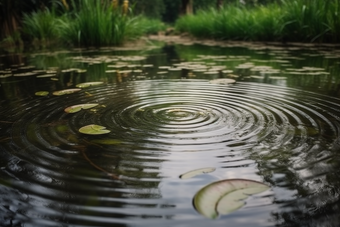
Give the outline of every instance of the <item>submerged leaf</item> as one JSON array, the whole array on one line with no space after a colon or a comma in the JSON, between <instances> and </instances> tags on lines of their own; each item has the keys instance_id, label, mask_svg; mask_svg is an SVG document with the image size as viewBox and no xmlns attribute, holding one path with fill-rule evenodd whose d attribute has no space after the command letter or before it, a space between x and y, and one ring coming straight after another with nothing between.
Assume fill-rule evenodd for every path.
<instances>
[{"instance_id":1,"label":"submerged leaf","mask_svg":"<svg viewBox=\"0 0 340 227\"><path fill-rule=\"evenodd\" d=\"M94 107L98 105L99 104L78 104L80 105L75 105L65 108L64 112L65 111L67 113L74 113L78 112L82 109L89 109Z\"/></svg>"},{"instance_id":2,"label":"submerged leaf","mask_svg":"<svg viewBox=\"0 0 340 227\"><path fill-rule=\"evenodd\" d=\"M226 214L236 210L240 208L246 203L241 200L248 198L248 196L266 191L269 187L263 183L251 180L241 179L233 179L229 180L224 180L215 182L208 185L199 190L194 197L194 205L196 210L204 216L212 219L217 218L219 214Z\"/></svg>"},{"instance_id":3,"label":"submerged leaf","mask_svg":"<svg viewBox=\"0 0 340 227\"><path fill-rule=\"evenodd\" d=\"M53 92L53 95L59 96L63 95L70 94L80 91L82 89L64 89L66 90L62 90Z\"/></svg>"},{"instance_id":4,"label":"submerged leaf","mask_svg":"<svg viewBox=\"0 0 340 227\"><path fill-rule=\"evenodd\" d=\"M84 82L86 83L81 83L76 85L76 87L81 88L86 88L86 87L98 85L103 84L103 82Z\"/></svg>"},{"instance_id":5,"label":"submerged leaf","mask_svg":"<svg viewBox=\"0 0 340 227\"><path fill-rule=\"evenodd\" d=\"M91 135L98 135L110 133L110 130L107 130L106 127L98 125L92 124L90 125L88 125L81 128L79 130L80 133Z\"/></svg>"},{"instance_id":6,"label":"submerged leaf","mask_svg":"<svg viewBox=\"0 0 340 227\"><path fill-rule=\"evenodd\" d=\"M191 178L198 175L206 173L208 173L212 172L216 170L216 168L210 167L206 167L208 168L203 168L190 171L185 173L181 175L180 176L181 179L186 179Z\"/></svg>"},{"instance_id":7,"label":"submerged leaf","mask_svg":"<svg viewBox=\"0 0 340 227\"><path fill-rule=\"evenodd\" d=\"M121 144L121 141L120 140L112 139L103 139L101 140L92 140L89 142L105 145L114 145Z\"/></svg>"},{"instance_id":8,"label":"submerged leaf","mask_svg":"<svg viewBox=\"0 0 340 227\"><path fill-rule=\"evenodd\" d=\"M34 93L36 94L34 95L39 96L46 96L50 93L47 91L39 91Z\"/></svg>"}]
</instances>

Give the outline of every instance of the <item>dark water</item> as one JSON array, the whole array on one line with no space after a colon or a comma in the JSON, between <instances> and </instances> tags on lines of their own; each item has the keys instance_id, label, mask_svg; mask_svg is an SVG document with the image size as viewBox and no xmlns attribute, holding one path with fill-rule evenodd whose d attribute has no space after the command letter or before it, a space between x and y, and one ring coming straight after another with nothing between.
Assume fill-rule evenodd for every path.
<instances>
[{"instance_id":1,"label":"dark water","mask_svg":"<svg viewBox=\"0 0 340 227\"><path fill-rule=\"evenodd\" d=\"M223 47L211 43L207 45L168 45L146 50L126 50L109 48L98 50L47 51L27 54L6 54L1 55L0 98L0 226L243 226L339 226L340 150L340 51L332 47L270 46L244 44L236 46L227 45ZM236 178L248 179L263 182L271 189L248 198L244 207L230 214L221 216L215 220L206 219L195 210L192 200L198 190L208 184L219 180ZM87 87L76 93L56 97L52 92L74 87L81 82L103 81L102 85ZM103 125L112 132L105 135L85 135L78 132L79 128L89 124ZM178 177L183 173L205 167L215 167L216 171L185 179ZM98 103L96 107L71 114L64 111L66 107L84 103ZM215 84L210 81L217 78L231 78L237 81L233 84ZM48 90L50 95L43 97L35 96L36 91Z\"/></svg>"}]
</instances>

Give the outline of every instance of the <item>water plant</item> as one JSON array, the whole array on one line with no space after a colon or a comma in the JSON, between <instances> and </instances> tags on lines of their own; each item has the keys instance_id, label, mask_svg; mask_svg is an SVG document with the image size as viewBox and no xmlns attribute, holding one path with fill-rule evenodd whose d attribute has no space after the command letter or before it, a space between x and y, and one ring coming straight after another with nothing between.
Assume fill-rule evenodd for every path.
<instances>
[{"instance_id":1,"label":"water plant","mask_svg":"<svg viewBox=\"0 0 340 227\"><path fill-rule=\"evenodd\" d=\"M141 34L137 28L136 30L136 21L135 17L128 15L127 7L128 6L126 1L123 6L119 7L110 1L101 1L85 0L76 5L73 1L73 7L75 10L73 14L69 15L69 20L62 23L62 36L64 41L75 43L80 45L93 46L116 45L122 44L126 39L136 37Z\"/></svg>"},{"instance_id":2,"label":"water plant","mask_svg":"<svg viewBox=\"0 0 340 227\"><path fill-rule=\"evenodd\" d=\"M167 25L161 21L157 19L150 18L146 16L142 15L141 15L139 16L138 17L138 21L139 27L143 29L143 31L142 29L143 34L155 34L159 32L160 31L165 31L167 27Z\"/></svg>"},{"instance_id":3,"label":"water plant","mask_svg":"<svg viewBox=\"0 0 340 227\"><path fill-rule=\"evenodd\" d=\"M128 1L124 1L120 6L118 1L108 1L110 0L98 1L91 0L77 1L72 0L69 4L64 0L58 6L59 11L56 13L57 6L49 10L48 8L24 15L23 24L23 31L26 36L41 43L46 44L53 43L57 41L67 44L85 46L97 46L120 45L125 41L139 37L146 33L156 33L157 31L165 29L165 25L157 19L150 19L142 15L134 15ZM60 12L60 6L64 8Z\"/></svg>"},{"instance_id":4,"label":"water plant","mask_svg":"<svg viewBox=\"0 0 340 227\"><path fill-rule=\"evenodd\" d=\"M31 39L39 42L43 42L44 44L59 40L60 35L59 31L59 22L58 24L59 19L54 10L49 10L47 7L46 9L37 11L30 14L25 14L23 17L23 33Z\"/></svg>"},{"instance_id":5,"label":"water plant","mask_svg":"<svg viewBox=\"0 0 340 227\"><path fill-rule=\"evenodd\" d=\"M340 21L339 17L340 9L338 1L333 0L329 1L323 1L311 0L307 2L299 0L289 1L283 0L283 5L285 9L285 12L283 16L283 20L285 24L283 31L283 36L287 39L299 41L322 41L333 36L336 37L338 32L334 29L336 24L339 25Z\"/></svg>"},{"instance_id":6,"label":"water plant","mask_svg":"<svg viewBox=\"0 0 340 227\"><path fill-rule=\"evenodd\" d=\"M339 32L336 28L340 26L340 17L339 19L340 7L338 1L333 0L327 1L322 1L312 0L308 1L296 0L282 0L279 2L266 5L244 6L237 4L232 4L226 5L220 9L213 8L198 11L195 15L186 15L177 20L176 25L176 29L182 32L188 32L196 37L239 40L280 41L303 41L307 42L326 41L339 41Z\"/></svg>"}]
</instances>

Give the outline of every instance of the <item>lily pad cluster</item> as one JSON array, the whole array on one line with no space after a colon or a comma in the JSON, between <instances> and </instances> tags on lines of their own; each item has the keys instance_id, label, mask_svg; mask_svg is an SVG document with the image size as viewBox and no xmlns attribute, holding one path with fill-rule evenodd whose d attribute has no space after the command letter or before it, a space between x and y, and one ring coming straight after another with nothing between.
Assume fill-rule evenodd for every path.
<instances>
[{"instance_id":1,"label":"lily pad cluster","mask_svg":"<svg viewBox=\"0 0 340 227\"><path fill-rule=\"evenodd\" d=\"M106 127L94 124L92 124L90 125L84 126L79 129L79 132L84 134L91 135L99 135L106 134L110 133L110 130L106 129ZM75 113L80 111L83 109L90 109L94 107L98 106L98 104L93 104L90 103L86 104L81 104L70 106L64 109L65 112L68 113Z\"/></svg>"},{"instance_id":2,"label":"lily pad cluster","mask_svg":"<svg viewBox=\"0 0 340 227\"><path fill-rule=\"evenodd\" d=\"M89 82L81 83L76 85L77 88L64 89L62 90L54 91L52 94L56 96L60 96L70 94L75 93L81 90L81 88L85 88L87 87L99 85L103 84L103 82L99 82L101 81L97 82ZM47 91L38 91L34 93L36 94L34 95L39 96L48 96L49 94L49 92Z\"/></svg>"},{"instance_id":3,"label":"lily pad cluster","mask_svg":"<svg viewBox=\"0 0 340 227\"><path fill-rule=\"evenodd\" d=\"M98 125L92 124L90 125L84 126L79 129L79 132L84 134L93 135L99 135L106 134L110 133L110 130L106 129L106 127ZM77 92L81 90L81 88L85 88L91 86L100 85L104 83L102 82L87 82L85 83L81 83L76 85L77 88L67 89L56 91L55 90L52 94L56 96L60 96L70 94ZM67 113L74 113L78 112L82 110L90 109L99 105L95 103L86 103L84 104L79 104L67 107L63 110ZM46 96L50 95L48 91L39 91L34 94L37 96Z\"/></svg>"}]
</instances>

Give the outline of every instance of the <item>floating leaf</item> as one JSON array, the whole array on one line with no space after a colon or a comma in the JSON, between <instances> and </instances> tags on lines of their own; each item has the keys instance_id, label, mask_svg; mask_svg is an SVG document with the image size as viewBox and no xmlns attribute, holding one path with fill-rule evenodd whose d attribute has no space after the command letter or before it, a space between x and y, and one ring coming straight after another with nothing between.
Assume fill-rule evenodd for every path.
<instances>
[{"instance_id":1,"label":"floating leaf","mask_svg":"<svg viewBox=\"0 0 340 227\"><path fill-rule=\"evenodd\" d=\"M82 89L64 89L66 90L62 90L53 92L53 95L59 96L63 95L70 94L80 91Z\"/></svg>"},{"instance_id":2,"label":"floating leaf","mask_svg":"<svg viewBox=\"0 0 340 227\"><path fill-rule=\"evenodd\" d=\"M198 175L206 173L209 173L215 171L215 168L211 167L206 167L208 168L203 168L190 171L185 173L181 175L180 176L181 179L186 179L191 178Z\"/></svg>"},{"instance_id":3,"label":"floating leaf","mask_svg":"<svg viewBox=\"0 0 340 227\"><path fill-rule=\"evenodd\" d=\"M110 130L107 130L106 127L98 125L92 124L90 125L88 125L81 128L79 130L80 133L91 135L98 135L110 133Z\"/></svg>"},{"instance_id":4,"label":"floating leaf","mask_svg":"<svg viewBox=\"0 0 340 227\"><path fill-rule=\"evenodd\" d=\"M84 82L86 83L81 83L76 85L76 87L81 88L86 88L86 87L98 85L103 84L103 82Z\"/></svg>"},{"instance_id":5,"label":"floating leaf","mask_svg":"<svg viewBox=\"0 0 340 227\"><path fill-rule=\"evenodd\" d=\"M208 81L212 84L223 84L221 85L226 84L231 84L236 83L236 80L232 79L224 78L220 78L222 79L216 79Z\"/></svg>"},{"instance_id":6,"label":"floating leaf","mask_svg":"<svg viewBox=\"0 0 340 227\"><path fill-rule=\"evenodd\" d=\"M251 195L260 193L268 189L267 185L266 187L253 187L241 189L231 192L226 195L219 201L217 206L216 209L219 214L224 215L222 214L227 214L239 209L240 208L245 205L245 203L244 199L249 198L247 197Z\"/></svg>"},{"instance_id":7,"label":"floating leaf","mask_svg":"<svg viewBox=\"0 0 340 227\"><path fill-rule=\"evenodd\" d=\"M86 73L88 71L85 69L77 69L76 72L79 73Z\"/></svg>"},{"instance_id":8,"label":"floating leaf","mask_svg":"<svg viewBox=\"0 0 340 227\"><path fill-rule=\"evenodd\" d=\"M229 180L224 180L215 182L208 185L199 190L194 197L194 205L196 210L204 216L213 219L217 218L219 214L226 214L236 210L240 208L245 204L244 199L248 198L248 196L266 191L269 187L263 183L251 180L241 179L233 179Z\"/></svg>"},{"instance_id":9,"label":"floating leaf","mask_svg":"<svg viewBox=\"0 0 340 227\"><path fill-rule=\"evenodd\" d=\"M13 75L9 73L10 74L6 74L0 75L0 78L4 78L11 77Z\"/></svg>"},{"instance_id":10,"label":"floating leaf","mask_svg":"<svg viewBox=\"0 0 340 227\"><path fill-rule=\"evenodd\" d=\"M94 107L98 105L99 104L78 104L80 105L75 105L65 108L64 112L65 111L67 113L74 113L78 112L82 109L89 109Z\"/></svg>"},{"instance_id":11,"label":"floating leaf","mask_svg":"<svg viewBox=\"0 0 340 227\"><path fill-rule=\"evenodd\" d=\"M35 76L38 78L47 78L56 76L56 74L43 74L45 75L41 75Z\"/></svg>"},{"instance_id":12,"label":"floating leaf","mask_svg":"<svg viewBox=\"0 0 340 227\"><path fill-rule=\"evenodd\" d=\"M24 77L29 76L36 75L36 73L31 72L27 72L25 73L21 73L13 74L13 76L18 77Z\"/></svg>"},{"instance_id":13,"label":"floating leaf","mask_svg":"<svg viewBox=\"0 0 340 227\"><path fill-rule=\"evenodd\" d=\"M39 91L34 93L36 94L34 95L39 96L46 96L50 93L47 91Z\"/></svg>"}]
</instances>

